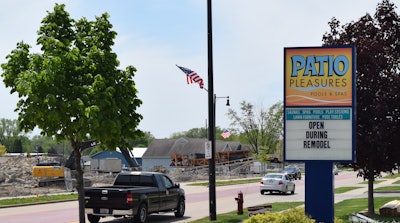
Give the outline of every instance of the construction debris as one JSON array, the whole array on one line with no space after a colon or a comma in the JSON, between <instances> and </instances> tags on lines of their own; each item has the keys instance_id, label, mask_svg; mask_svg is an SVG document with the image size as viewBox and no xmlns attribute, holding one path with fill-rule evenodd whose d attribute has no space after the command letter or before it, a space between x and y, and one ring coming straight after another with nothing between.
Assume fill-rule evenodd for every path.
<instances>
[{"instance_id":1,"label":"construction debris","mask_svg":"<svg viewBox=\"0 0 400 223\"><path fill-rule=\"evenodd\" d=\"M32 175L33 167L39 162L38 157L14 156L16 157L0 157L0 197L10 197L34 195L49 194L55 193L68 192L65 184L55 184L41 185L44 187L39 187L40 178L34 177ZM115 176L112 174L106 173L104 174L92 173L88 171L84 173L84 177L90 179L90 180L94 186L111 184ZM40 158L40 162L57 162L56 158L42 156Z\"/></svg>"}]
</instances>

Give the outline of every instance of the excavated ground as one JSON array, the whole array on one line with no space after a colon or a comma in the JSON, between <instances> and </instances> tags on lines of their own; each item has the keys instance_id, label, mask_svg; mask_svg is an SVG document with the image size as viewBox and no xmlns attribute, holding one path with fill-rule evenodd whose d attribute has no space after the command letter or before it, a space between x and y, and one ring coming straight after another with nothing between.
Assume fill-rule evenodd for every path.
<instances>
[{"instance_id":1,"label":"excavated ground","mask_svg":"<svg viewBox=\"0 0 400 223\"><path fill-rule=\"evenodd\" d=\"M16 157L0 157L0 197L11 197L35 195L42 195L56 193L69 192L64 181L60 180L56 183L38 183L46 179L43 178L33 177L32 172L33 168L39 160L34 157L30 158L22 156L18 156ZM113 182L115 175L107 173L92 173L87 170L84 174L84 178L94 186L108 185ZM55 158L47 157L40 157L40 162L56 162ZM38 185L43 184L43 187Z\"/></svg>"}]
</instances>

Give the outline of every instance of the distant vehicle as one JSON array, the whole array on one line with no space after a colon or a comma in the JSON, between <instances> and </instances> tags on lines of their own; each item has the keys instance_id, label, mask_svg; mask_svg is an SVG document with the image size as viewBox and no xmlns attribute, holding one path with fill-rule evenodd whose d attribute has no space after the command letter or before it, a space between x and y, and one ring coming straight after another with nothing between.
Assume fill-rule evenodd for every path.
<instances>
[{"instance_id":1,"label":"distant vehicle","mask_svg":"<svg viewBox=\"0 0 400 223\"><path fill-rule=\"evenodd\" d=\"M271 192L269 193L277 192L281 193L286 194L290 191L291 194L294 194L295 190L295 184L292 180L287 174L283 173L269 173L264 176L260 182L260 192L262 195L266 192Z\"/></svg>"},{"instance_id":2,"label":"distant vehicle","mask_svg":"<svg viewBox=\"0 0 400 223\"><path fill-rule=\"evenodd\" d=\"M339 172L337 167L334 163L333 168L333 173L334 175L338 175Z\"/></svg>"},{"instance_id":3,"label":"distant vehicle","mask_svg":"<svg viewBox=\"0 0 400 223\"><path fill-rule=\"evenodd\" d=\"M301 173L300 169L296 166L286 166L283 171L283 173L285 173L291 178L297 180L297 179L301 180Z\"/></svg>"}]
</instances>

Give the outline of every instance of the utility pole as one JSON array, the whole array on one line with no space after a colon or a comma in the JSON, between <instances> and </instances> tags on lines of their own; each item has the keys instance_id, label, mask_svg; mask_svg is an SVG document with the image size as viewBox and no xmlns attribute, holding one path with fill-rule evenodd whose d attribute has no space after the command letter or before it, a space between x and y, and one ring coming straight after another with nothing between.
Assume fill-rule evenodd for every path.
<instances>
[{"instance_id":1,"label":"utility pole","mask_svg":"<svg viewBox=\"0 0 400 223\"><path fill-rule=\"evenodd\" d=\"M212 0L207 0L207 26L208 48L208 109L209 123L208 138L211 143L211 158L209 161L209 203L210 219L211 221L216 220L216 199L215 176L215 99L213 83L213 62L212 39Z\"/></svg>"}]
</instances>

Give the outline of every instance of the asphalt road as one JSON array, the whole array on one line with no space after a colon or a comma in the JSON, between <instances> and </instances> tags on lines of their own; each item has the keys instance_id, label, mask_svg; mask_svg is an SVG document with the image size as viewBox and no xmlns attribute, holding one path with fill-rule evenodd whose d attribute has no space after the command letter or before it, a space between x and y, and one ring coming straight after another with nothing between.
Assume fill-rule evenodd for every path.
<instances>
[{"instance_id":1,"label":"asphalt road","mask_svg":"<svg viewBox=\"0 0 400 223\"><path fill-rule=\"evenodd\" d=\"M259 191L259 183L253 183L216 187L217 207L217 214L224 213L237 210L237 204L235 198L240 190L243 194L244 198L244 207L259 205L269 203L291 201L304 201L304 176L301 180L296 180L296 189L295 194L291 195L269 194L261 195ZM38 205L10 208L4 208L0 209L0 216L1 222L14 223L41 223L45 222L60 223L75 223L79 222L78 209L78 203L75 201L71 202L66 202ZM190 222L194 220L209 216L209 192L208 187L202 186L191 186L187 184L181 184L186 193L186 212L184 218L177 218L171 213L153 215L149 215L148 222L151 223L171 222L176 223ZM362 188L348 192L343 194L335 195L335 202L352 198L366 197L367 184L358 184L363 178L356 177L356 173L350 172L344 172L335 177L335 187L351 186L356 184ZM102 218L99 222L116 223L124 223L131 222L127 219ZM383 184L391 184L395 179L387 180L378 186L384 186ZM382 196L397 196L400 194L385 194Z\"/></svg>"}]
</instances>

